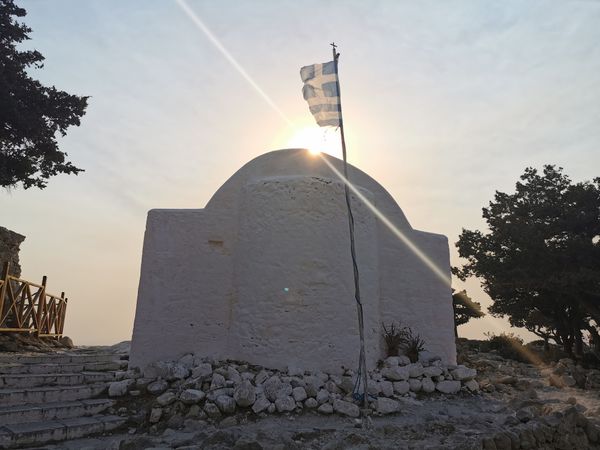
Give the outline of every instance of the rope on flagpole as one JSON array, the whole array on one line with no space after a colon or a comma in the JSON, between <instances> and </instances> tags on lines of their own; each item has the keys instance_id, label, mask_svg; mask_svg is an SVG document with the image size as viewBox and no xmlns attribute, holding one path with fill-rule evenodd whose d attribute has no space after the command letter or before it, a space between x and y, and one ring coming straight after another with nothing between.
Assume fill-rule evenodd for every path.
<instances>
[{"instance_id":1,"label":"rope on flagpole","mask_svg":"<svg viewBox=\"0 0 600 450\"><path fill-rule=\"evenodd\" d=\"M356 255L354 228L355 228L354 219L351 206L351 201L348 183L348 175L346 149L341 106L341 96L339 79L338 64L339 53L336 52L337 44L331 43L336 77L336 86L340 104L339 109L339 124L343 157L343 165L345 197L348 214L351 252L353 267L355 294L355 298L357 305L358 320L360 341L359 366L354 394L360 398L359 387L362 378L363 392L362 397L364 408L368 407L367 375L364 330L364 318L360 292L359 273Z\"/></svg>"}]
</instances>

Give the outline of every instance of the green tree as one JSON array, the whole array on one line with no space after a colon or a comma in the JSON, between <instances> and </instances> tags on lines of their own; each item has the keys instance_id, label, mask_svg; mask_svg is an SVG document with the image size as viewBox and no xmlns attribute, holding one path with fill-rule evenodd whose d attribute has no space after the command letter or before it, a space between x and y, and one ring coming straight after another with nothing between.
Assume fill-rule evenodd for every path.
<instances>
[{"instance_id":1,"label":"green tree","mask_svg":"<svg viewBox=\"0 0 600 450\"><path fill-rule=\"evenodd\" d=\"M582 351L582 331L588 331L592 336L600 321L600 244L597 237L600 232L600 177L593 181L573 184L560 168L546 164L541 175L535 168L527 168L518 183L514 194L496 192L494 200L482 211L490 232L463 230L457 243L459 255L467 260L462 269L455 269L455 274L463 280L470 276L480 277L484 289L494 302L488 311L495 316L507 316L512 326L524 327L546 340L553 339L569 353Z\"/></svg>"},{"instance_id":2,"label":"green tree","mask_svg":"<svg viewBox=\"0 0 600 450\"><path fill-rule=\"evenodd\" d=\"M458 337L458 333L457 330L459 325L465 324L471 319L481 318L486 315L481 310L481 306L479 302L474 302L467 294L466 290L464 290L457 292L453 290L452 298L453 302L455 336Z\"/></svg>"},{"instance_id":3,"label":"green tree","mask_svg":"<svg viewBox=\"0 0 600 450\"><path fill-rule=\"evenodd\" d=\"M54 87L47 87L29 76L28 71L32 68L39 69L43 67L44 58L37 50L23 51L17 49L18 45L29 39L28 35L32 30L24 24L18 22L16 18L26 16L26 11L15 4L13 0L0 0L0 186L8 188L21 183L25 189L32 187L44 188L49 178L61 173L76 174L82 171L66 159L67 154L59 150L56 138L57 133L64 136L68 127L80 125L80 119L85 113L88 98L69 94Z\"/></svg>"}]
</instances>

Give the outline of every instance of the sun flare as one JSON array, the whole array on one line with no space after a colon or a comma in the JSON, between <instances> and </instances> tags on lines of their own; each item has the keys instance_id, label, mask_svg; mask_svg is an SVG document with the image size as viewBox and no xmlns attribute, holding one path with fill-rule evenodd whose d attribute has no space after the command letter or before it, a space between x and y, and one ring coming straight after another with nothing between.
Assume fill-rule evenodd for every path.
<instances>
[{"instance_id":1,"label":"sun flare","mask_svg":"<svg viewBox=\"0 0 600 450\"><path fill-rule=\"evenodd\" d=\"M334 128L324 128L316 126L308 126L295 129L286 143L286 147L291 148L307 148L311 154L316 155L322 153L326 153L341 158L342 154L340 139L339 134Z\"/></svg>"}]
</instances>

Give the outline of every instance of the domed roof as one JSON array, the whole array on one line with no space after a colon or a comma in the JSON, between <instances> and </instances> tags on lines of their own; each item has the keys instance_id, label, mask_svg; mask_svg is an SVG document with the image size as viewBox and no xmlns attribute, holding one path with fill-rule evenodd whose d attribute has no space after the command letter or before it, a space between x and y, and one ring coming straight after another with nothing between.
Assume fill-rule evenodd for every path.
<instances>
[{"instance_id":1,"label":"domed roof","mask_svg":"<svg viewBox=\"0 0 600 450\"><path fill-rule=\"evenodd\" d=\"M342 181L332 168L336 169L339 174L343 174L343 161L333 156L326 154L315 155L304 149L283 149L266 153L255 158L243 166L220 187L207 204L206 210L220 207L235 208L241 191L245 185L264 179L286 177L316 177L330 179L337 183ZM398 227L402 229L412 229L409 223L401 209L390 194L375 179L348 163L348 177L352 185L361 190L366 190L370 192L374 201L374 206Z\"/></svg>"}]
</instances>

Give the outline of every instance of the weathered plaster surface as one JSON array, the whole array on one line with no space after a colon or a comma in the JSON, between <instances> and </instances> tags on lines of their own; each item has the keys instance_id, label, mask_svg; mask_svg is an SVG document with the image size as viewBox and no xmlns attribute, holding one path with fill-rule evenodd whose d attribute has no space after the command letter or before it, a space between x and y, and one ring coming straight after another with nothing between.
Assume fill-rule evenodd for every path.
<instances>
[{"instance_id":1,"label":"weathered plaster surface","mask_svg":"<svg viewBox=\"0 0 600 450\"><path fill-rule=\"evenodd\" d=\"M19 277L21 274L21 267L19 263L19 256L20 244L25 240L25 236L19 234L4 227L0 226L0 270L6 261L10 264L9 274Z\"/></svg>"},{"instance_id":2,"label":"weathered plaster surface","mask_svg":"<svg viewBox=\"0 0 600 450\"><path fill-rule=\"evenodd\" d=\"M289 365L312 370L339 371L341 367L356 367L359 345L347 219L342 184L323 161L304 150L294 149L268 153L246 164L221 187L203 210L151 210L148 216L130 362L131 367L143 367L154 360L175 358L187 352L216 357L243 360L275 368L285 368ZM426 340L428 349L450 363L455 362L455 351L450 287L436 276L353 195L357 250L364 307L368 364L372 367L385 351L381 338L381 322L399 321L410 326ZM376 181L350 165L349 178L373 204L413 241L450 277L448 243L444 236L413 230L395 201ZM343 162L327 156L340 171Z\"/></svg>"}]
</instances>

